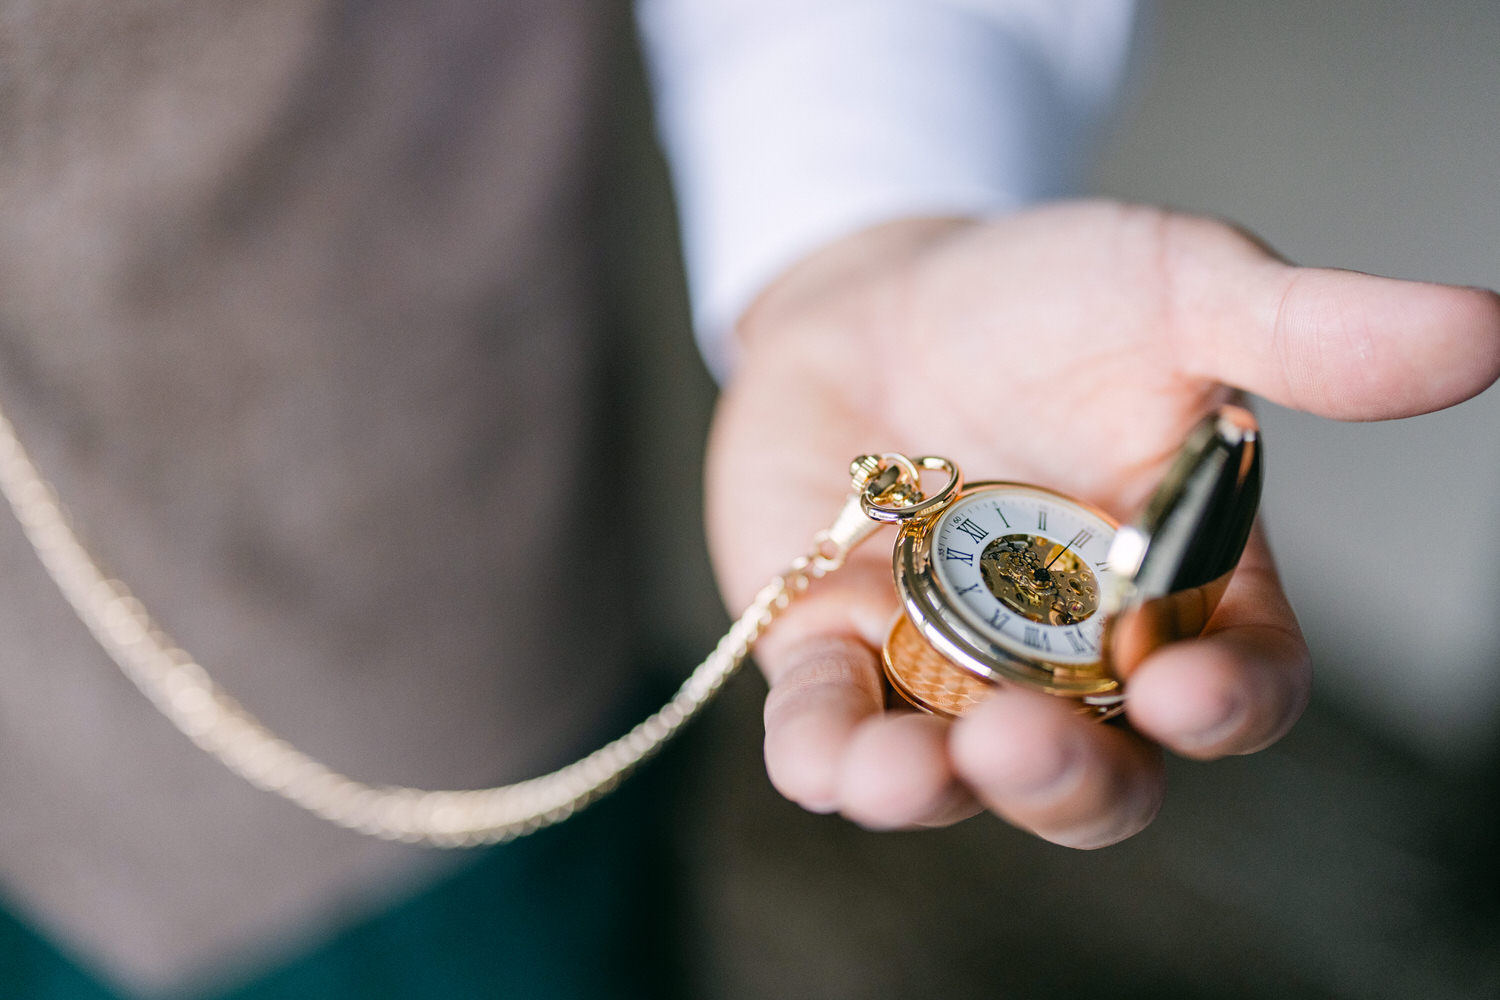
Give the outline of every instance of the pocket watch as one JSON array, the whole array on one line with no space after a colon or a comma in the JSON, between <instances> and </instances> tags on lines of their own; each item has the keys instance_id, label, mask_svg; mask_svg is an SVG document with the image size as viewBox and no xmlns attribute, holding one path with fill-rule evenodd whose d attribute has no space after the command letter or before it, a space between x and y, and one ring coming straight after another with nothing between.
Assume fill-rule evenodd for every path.
<instances>
[{"instance_id":1,"label":"pocket watch","mask_svg":"<svg viewBox=\"0 0 1500 1000\"><path fill-rule=\"evenodd\" d=\"M900 525L893 553L894 582L903 606L888 634L881 658L893 692L918 709L946 716L959 716L998 685L1015 684L1077 701L1079 711L1107 719L1123 710L1127 677L1146 655L1167 642L1200 634L1215 608L1243 551L1259 501L1262 454L1257 423L1245 408L1225 405L1195 427L1139 517L1126 526L1091 504L1036 485L998 481L964 484L958 467L949 459L890 454L857 458L852 469L865 517ZM922 471L946 473L945 485L930 497L921 492Z\"/></svg>"}]
</instances>

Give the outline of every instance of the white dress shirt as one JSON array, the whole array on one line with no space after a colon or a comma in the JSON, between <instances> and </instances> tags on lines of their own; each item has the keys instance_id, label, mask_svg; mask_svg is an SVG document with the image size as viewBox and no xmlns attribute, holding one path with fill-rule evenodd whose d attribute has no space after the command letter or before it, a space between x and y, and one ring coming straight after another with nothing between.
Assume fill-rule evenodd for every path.
<instances>
[{"instance_id":1,"label":"white dress shirt","mask_svg":"<svg viewBox=\"0 0 1500 1000\"><path fill-rule=\"evenodd\" d=\"M728 331L759 290L786 267L821 245L875 223L911 215L989 214L1065 193L1076 187L1086 160L1084 141L1117 90L1125 67L1136 6L1131 0L640 0L636 11L654 84L660 133L675 175L696 329L709 367L722 379L734 362Z\"/></svg>"}]
</instances>

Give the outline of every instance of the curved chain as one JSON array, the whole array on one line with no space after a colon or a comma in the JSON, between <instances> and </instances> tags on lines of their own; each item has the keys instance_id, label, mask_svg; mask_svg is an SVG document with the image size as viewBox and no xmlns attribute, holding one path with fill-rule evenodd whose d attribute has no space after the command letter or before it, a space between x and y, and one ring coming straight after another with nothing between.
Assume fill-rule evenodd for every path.
<instances>
[{"instance_id":1,"label":"curved chain","mask_svg":"<svg viewBox=\"0 0 1500 1000\"><path fill-rule=\"evenodd\" d=\"M0 487L50 577L111 659L180 731L242 778L340 826L380 838L447 847L475 846L508 840L556 824L610 791L694 717L738 668L763 630L814 581L841 566L849 550L877 526L859 514L856 494L832 528L815 536L815 547L768 584L664 706L618 739L556 771L509 785L469 790L434 790L365 784L333 770L276 736L211 679L202 666L175 644L122 582L107 576L79 541L52 487L42 476L18 440L8 419L0 412Z\"/></svg>"}]
</instances>

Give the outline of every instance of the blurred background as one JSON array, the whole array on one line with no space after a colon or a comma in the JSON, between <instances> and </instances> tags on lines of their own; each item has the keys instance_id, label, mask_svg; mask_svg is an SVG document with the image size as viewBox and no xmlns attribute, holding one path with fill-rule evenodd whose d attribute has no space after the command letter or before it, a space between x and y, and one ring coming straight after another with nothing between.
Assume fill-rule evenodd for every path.
<instances>
[{"instance_id":1,"label":"blurred background","mask_svg":"<svg viewBox=\"0 0 1500 1000\"><path fill-rule=\"evenodd\" d=\"M1339 425L1260 405L1267 436L1267 519L1316 660L1315 703L1291 737L1269 752L1212 765L1172 762L1167 807L1150 831L1119 847L1087 855L1041 844L985 817L942 831L880 836L788 806L769 789L759 762L761 679L745 675L664 764L687 771L677 824L686 865L682 922L687 963L701 997L1092 996L1500 997L1500 762L1500 390L1450 411L1390 425ZM1500 6L1489 0L1414 5L1385 0L1235 2L1157 3L1135 92L1099 161L1097 192L1236 219L1294 261L1496 288L1500 279ZM723 622L696 532L697 466L713 390L684 337L681 296L671 253L641 252L643 227L659 234L669 211L654 152L643 144L621 175L634 195L622 226L634 264L622 287L642 349L632 388L647 442L638 466L672 486L681 506L654 528L663 558L648 574L667 661L695 660Z\"/></svg>"},{"instance_id":2,"label":"blurred background","mask_svg":"<svg viewBox=\"0 0 1500 1000\"><path fill-rule=\"evenodd\" d=\"M1163 3L1155 13L1155 53L1147 52L1142 95L1101 163L1100 191L1230 218L1249 226L1292 261L1452 283L1500 287L1500 5L1476 0L1420 5L1386 2L1280 3ZM1500 394L1493 390L1454 411L1386 425L1341 425L1262 405L1271 462L1266 503L1287 578L1317 655L1323 689L1415 751L1447 765L1496 750L1500 716ZM1417 581L1441 565L1442 584Z\"/></svg>"}]
</instances>

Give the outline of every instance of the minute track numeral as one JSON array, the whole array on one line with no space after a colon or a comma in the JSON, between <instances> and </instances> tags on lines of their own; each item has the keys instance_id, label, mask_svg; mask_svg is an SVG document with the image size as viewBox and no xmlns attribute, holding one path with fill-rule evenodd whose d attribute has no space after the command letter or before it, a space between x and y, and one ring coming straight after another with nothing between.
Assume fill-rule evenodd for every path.
<instances>
[{"instance_id":1,"label":"minute track numeral","mask_svg":"<svg viewBox=\"0 0 1500 1000\"><path fill-rule=\"evenodd\" d=\"M948 560L959 561L967 565L973 565L973 554L957 551L950 548L944 548L944 558Z\"/></svg>"},{"instance_id":2,"label":"minute track numeral","mask_svg":"<svg viewBox=\"0 0 1500 1000\"><path fill-rule=\"evenodd\" d=\"M970 537L977 543L983 542L989 533L988 529L984 528L968 518L964 518L956 522L955 527Z\"/></svg>"}]
</instances>

